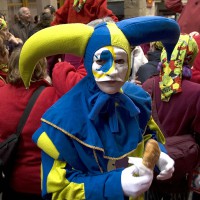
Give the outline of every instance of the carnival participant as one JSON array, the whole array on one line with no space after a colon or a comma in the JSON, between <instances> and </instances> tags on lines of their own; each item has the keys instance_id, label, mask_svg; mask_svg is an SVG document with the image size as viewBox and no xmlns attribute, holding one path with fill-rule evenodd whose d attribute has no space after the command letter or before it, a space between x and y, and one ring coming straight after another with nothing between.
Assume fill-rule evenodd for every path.
<instances>
[{"instance_id":1,"label":"carnival participant","mask_svg":"<svg viewBox=\"0 0 200 200\"><path fill-rule=\"evenodd\" d=\"M151 103L150 96L140 87L127 81L130 75L131 46L135 46L147 42L161 40L167 50L169 57L180 34L178 24L173 20L162 17L139 17L125 20L116 23L102 23L94 28L84 24L67 24L44 29L32 36L23 47L20 60L20 70L25 86L29 88L31 75L34 68L34 64L39 58L57 53L70 53L84 57L84 64L88 75L53 105L43 116L41 126L32 137L34 141L42 151L42 194L45 199L88 199L92 200L113 199L123 199L130 196L135 197L139 196L150 187L153 177L153 172L142 163L142 156L146 139L153 138L158 140L161 153L156 163L161 172L157 177L160 181L172 177L175 162L166 154L163 143L164 139L158 127L151 117ZM131 157L129 167L126 158ZM31 56L27 53L32 49ZM123 165L119 168L121 161ZM48 40L45 35L49 35ZM32 47L34 43L34 51Z\"/></svg>"}]
</instances>

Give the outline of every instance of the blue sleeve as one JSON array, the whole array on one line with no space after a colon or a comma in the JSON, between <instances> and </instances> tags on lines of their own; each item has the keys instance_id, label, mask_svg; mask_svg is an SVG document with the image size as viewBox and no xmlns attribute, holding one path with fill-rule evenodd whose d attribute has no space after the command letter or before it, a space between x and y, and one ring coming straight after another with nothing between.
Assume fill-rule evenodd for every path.
<instances>
[{"instance_id":1,"label":"blue sleeve","mask_svg":"<svg viewBox=\"0 0 200 200\"><path fill-rule=\"evenodd\" d=\"M91 200L123 200L124 198L123 191L121 185L121 173L123 169L118 169L108 172L103 173L94 171L95 172L88 172L88 171L78 158L79 154L77 153L71 140L62 133L55 129L48 129L48 134L47 134L44 123L43 126L38 129L33 136L33 140L42 150L42 196L47 199L50 195L51 200L71 199L75 199L82 200L80 199Z\"/></svg>"},{"instance_id":2,"label":"blue sleeve","mask_svg":"<svg viewBox=\"0 0 200 200\"><path fill-rule=\"evenodd\" d=\"M51 196L51 200L64 199L77 199L82 200L80 199L93 200L123 200L124 198L122 189L121 184L121 173L122 169L114 170L109 172L96 174L83 173L80 171L74 169L69 165L65 162L57 160L55 160L43 152L42 155L42 169L43 173L42 182L42 193L43 197Z\"/></svg>"}]
</instances>

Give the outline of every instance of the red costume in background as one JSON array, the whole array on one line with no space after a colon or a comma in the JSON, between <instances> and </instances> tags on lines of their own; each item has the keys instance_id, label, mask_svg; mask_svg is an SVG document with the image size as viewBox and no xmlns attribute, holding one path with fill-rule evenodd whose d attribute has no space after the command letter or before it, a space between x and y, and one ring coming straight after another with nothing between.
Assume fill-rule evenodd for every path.
<instances>
[{"instance_id":1,"label":"red costume in background","mask_svg":"<svg viewBox=\"0 0 200 200\"><path fill-rule=\"evenodd\" d=\"M80 12L77 12L73 7L74 0L65 0L64 5L57 10L55 14L55 18L51 25L65 24L70 23L82 23L86 24L92 21L97 19L107 17L111 17L117 23L118 19L111 10L107 8L107 1L105 0L87 0ZM49 56L47 60L48 60L48 69L50 77L51 77L53 67L54 67L55 63L57 63L59 58L63 61L71 62L70 63L77 68L77 67L82 64L82 58L74 55L64 54L66 55L62 55L58 54L60 55Z\"/></svg>"},{"instance_id":2,"label":"red costume in background","mask_svg":"<svg viewBox=\"0 0 200 200\"><path fill-rule=\"evenodd\" d=\"M64 24L69 23L82 23L86 24L93 20L100 18L109 17L111 17L116 23L118 20L118 18L114 15L112 11L107 8L107 1L105 0L87 0L80 12L76 12L74 8L73 7L74 0L65 0L64 5L57 10L55 19L52 23L52 25Z\"/></svg>"},{"instance_id":3,"label":"red costume in background","mask_svg":"<svg viewBox=\"0 0 200 200\"><path fill-rule=\"evenodd\" d=\"M199 12L200 10L200 0L188 0L188 2L184 5L181 0L165 0L165 7L177 13L180 13L180 18L179 16L178 21L182 33L188 33L195 31L200 32L200 22L199 24L200 18Z\"/></svg>"},{"instance_id":4,"label":"red costume in background","mask_svg":"<svg viewBox=\"0 0 200 200\"><path fill-rule=\"evenodd\" d=\"M45 85L46 87L42 92L38 98L21 133L20 145L17 152L14 168L12 172L11 179L11 187L17 192L35 194L41 195L41 184L40 175L41 153L40 149L33 143L32 138L32 134L39 128L40 124L40 120L45 111L54 103L66 92L68 91L86 75L86 70L82 65L76 70L73 66L66 62L56 64L53 71L53 86L51 86L44 80L33 82L28 90L22 85L18 87L14 86L10 84L6 84L0 88L0 109L1 113L0 118L0 141L5 140L8 136L16 131L19 120L30 98L35 90L41 85ZM28 176L30 178L25 178Z\"/></svg>"},{"instance_id":5,"label":"red costume in background","mask_svg":"<svg viewBox=\"0 0 200 200\"><path fill-rule=\"evenodd\" d=\"M196 41L198 45L199 51L195 59L192 70L192 74L191 81L198 83L200 83L200 35L196 36L194 36L194 38Z\"/></svg>"},{"instance_id":6,"label":"red costume in background","mask_svg":"<svg viewBox=\"0 0 200 200\"><path fill-rule=\"evenodd\" d=\"M199 121L200 117L200 100L199 96L200 92L200 85L192 82L189 80L183 79L182 82L182 91L183 92L172 95L169 102L165 102L161 100L161 91L159 87L159 84L160 80L159 76L156 76L152 78L156 79L155 80L154 92L157 111L159 120L162 125L163 131L164 129L167 133L169 137L179 135L190 134L192 135L196 131L199 135L200 133L200 125ZM148 85L144 86L145 84L149 84L150 81L147 80L143 85L144 88L148 88Z\"/></svg>"}]
</instances>

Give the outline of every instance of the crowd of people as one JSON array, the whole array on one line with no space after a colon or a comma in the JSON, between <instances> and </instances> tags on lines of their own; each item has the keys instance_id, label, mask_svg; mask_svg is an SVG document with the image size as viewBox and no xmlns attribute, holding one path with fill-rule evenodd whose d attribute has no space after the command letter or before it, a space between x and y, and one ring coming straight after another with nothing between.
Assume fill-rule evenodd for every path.
<instances>
[{"instance_id":1,"label":"crowd of people","mask_svg":"<svg viewBox=\"0 0 200 200\"><path fill-rule=\"evenodd\" d=\"M192 7L192 0L185 5L180 1L179 7L177 1L165 1L166 7L180 13L180 17L177 21L163 17L154 16L138 17L121 20L107 7L107 0L92 1L65 0L64 5L57 9L50 5L46 5L40 14L33 17L28 7L21 7L16 15L17 19L15 25L9 26L4 15L0 14L0 139L0 143L16 130L19 120L31 96L38 87L45 86L33 108L22 131L13 167L10 173L8 185L2 196L2 200L10 200L14 199L27 200L87 199L91 200L140 198L147 200L188 200L190 192L193 192L193 200L199 199L200 193L200 174L193 175L200 167L195 167L182 183L168 186L165 182L172 177L176 169L174 161L167 153L165 145L165 137L174 135L189 134L200 134L199 118L200 108L199 100L200 84L200 32L198 24L190 22L184 23L186 9ZM150 139L157 141L160 151L155 167L151 170L143 164L143 154L145 150L145 146ZM160 125L152 114L152 95L154 93ZM146 55L142 48L143 43L150 46ZM150 94L148 88L153 79L155 84ZM178 189L183 185L184 181L184 191ZM167 186L169 191L164 190Z\"/></svg>"}]
</instances>

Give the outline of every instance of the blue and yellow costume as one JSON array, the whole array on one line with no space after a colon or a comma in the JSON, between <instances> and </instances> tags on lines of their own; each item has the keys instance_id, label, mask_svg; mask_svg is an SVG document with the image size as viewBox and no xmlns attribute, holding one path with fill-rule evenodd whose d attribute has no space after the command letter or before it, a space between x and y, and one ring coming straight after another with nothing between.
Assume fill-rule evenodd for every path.
<instances>
[{"instance_id":1,"label":"blue and yellow costume","mask_svg":"<svg viewBox=\"0 0 200 200\"><path fill-rule=\"evenodd\" d=\"M23 47L22 54L20 60L20 70L26 86L29 87L30 75L34 67L34 63L29 69L25 68L26 62L30 59L27 53L28 48L32 47L35 40L48 33L54 33L55 30L60 30L59 33L63 34L62 39L56 37L56 39L48 38L48 45L53 40L59 41L62 46L64 41L68 47L63 47L62 52L56 45L55 49L51 48L50 54L56 53L70 53L84 55L84 62L88 75L73 88L61 98L43 115L41 127L37 130L33 136L33 140L42 150L42 195L47 199L60 200L64 199L73 200L79 200L83 199L94 200L101 200L105 199L114 200L120 200L125 199L121 185L121 175L122 171L128 164L125 160L127 156L135 156L142 157L145 141L150 138L158 139L161 150L166 151L163 145L164 139L159 129L151 117L151 97L140 87L131 83L126 82L118 93L114 94L106 94L100 90L95 81L92 69L93 57L95 52L99 49L106 46L113 46L121 48L125 50L128 56L129 64L129 69L125 79L128 80L130 69L130 45L135 45L156 40L161 40L164 44L168 53L170 54L179 36L179 29L175 21L160 17L141 17L121 21L117 23L103 23L94 28L81 24L73 24L61 25L43 30L32 36ZM40 50L42 55L38 55L39 46L33 48L37 51L37 55L30 55L33 63L37 61L39 57L45 55L44 49ZM66 31L71 32L70 28L76 28L81 31L74 36L70 36ZM77 50L75 46L76 41L78 44ZM169 36L173 31L173 36ZM151 31L147 29L151 27Z\"/></svg>"}]
</instances>

